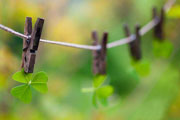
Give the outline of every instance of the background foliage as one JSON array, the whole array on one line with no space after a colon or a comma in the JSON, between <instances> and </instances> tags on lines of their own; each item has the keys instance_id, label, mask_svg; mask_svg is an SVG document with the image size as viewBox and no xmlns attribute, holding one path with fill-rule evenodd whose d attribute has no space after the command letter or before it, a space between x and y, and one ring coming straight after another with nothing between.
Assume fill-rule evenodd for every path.
<instances>
[{"instance_id":1,"label":"background foliage","mask_svg":"<svg viewBox=\"0 0 180 120\"><path fill-rule=\"evenodd\" d=\"M109 100L109 105L105 107L94 108L92 104L92 93L83 93L80 89L92 86L93 76L91 71L92 57L91 51L84 50L52 45L41 43L38 53L35 71L45 71L48 75L48 93L41 95L32 90L33 101L29 104L25 104L11 96L10 90L19 83L12 80L13 73L20 70L22 46L22 40L1 30L0 31L0 119L5 120L23 120L26 115L26 120L104 120L176 120L180 119L180 86L179 82L180 54L179 30L180 26L180 5L179 0L167 15L165 28L166 38L166 42L160 44L155 41L151 31L142 38L142 45L143 57L142 61L135 63L131 60L128 49L128 45L119 46L108 50L108 73L106 82L112 84L115 92ZM167 0L112 0L114 1L106 0L0 0L0 23L12 28L23 33L23 29L26 15L32 17L34 23L37 17L41 17L45 18L45 25L42 38L53 40L84 44L92 44L91 31L95 29L98 30L100 35L103 31L108 31L110 35L109 42L117 40L124 37L122 26L125 22L130 25L132 32L134 31L134 25L139 22L143 27L151 18L153 6L161 7Z\"/></svg>"}]
</instances>

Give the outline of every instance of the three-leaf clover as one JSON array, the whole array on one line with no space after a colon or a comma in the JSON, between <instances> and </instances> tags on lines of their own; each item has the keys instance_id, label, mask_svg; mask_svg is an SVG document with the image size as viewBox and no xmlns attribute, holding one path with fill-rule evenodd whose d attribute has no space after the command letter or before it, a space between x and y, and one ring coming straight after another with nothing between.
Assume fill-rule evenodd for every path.
<instances>
[{"instance_id":1,"label":"three-leaf clover","mask_svg":"<svg viewBox=\"0 0 180 120\"><path fill-rule=\"evenodd\" d=\"M108 85L103 85L103 84L105 81L107 77L104 75L96 75L94 78L93 83L93 87L91 88L85 88L81 90L84 92L93 92L92 102L95 107L98 107L98 99L99 101L102 105L107 106L108 104L108 97L112 95L114 90L112 86Z\"/></svg>"},{"instance_id":2,"label":"three-leaf clover","mask_svg":"<svg viewBox=\"0 0 180 120\"><path fill-rule=\"evenodd\" d=\"M33 88L41 93L46 93L48 90L47 84L48 78L45 72L39 72L33 75L34 74L28 73L28 74L24 72L24 70L17 72L13 75L12 79L13 78L16 82L17 81L24 84L17 86L13 88L12 87L11 93L13 96L19 99L25 103L27 103L31 102L32 96L31 88Z\"/></svg>"}]
</instances>

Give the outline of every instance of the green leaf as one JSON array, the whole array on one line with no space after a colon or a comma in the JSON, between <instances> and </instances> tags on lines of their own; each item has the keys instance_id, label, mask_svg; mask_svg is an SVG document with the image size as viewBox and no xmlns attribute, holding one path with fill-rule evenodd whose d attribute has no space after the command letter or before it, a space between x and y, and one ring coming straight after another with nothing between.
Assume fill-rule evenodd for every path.
<instances>
[{"instance_id":1,"label":"green leaf","mask_svg":"<svg viewBox=\"0 0 180 120\"><path fill-rule=\"evenodd\" d=\"M172 43L168 41L164 41L160 42L156 40L153 41L153 47L154 45L153 51L155 56L158 57L168 58L171 54L173 50L173 44Z\"/></svg>"},{"instance_id":2,"label":"green leaf","mask_svg":"<svg viewBox=\"0 0 180 120\"><path fill-rule=\"evenodd\" d=\"M170 9L170 10L167 15L169 18L180 18L180 5L176 5L174 6Z\"/></svg>"},{"instance_id":3,"label":"green leaf","mask_svg":"<svg viewBox=\"0 0 180 120\"><path fill-rule=\"evenodd\" d=\"M30 85L26 84L22 85L12 88L11 93L13 96L19 99L25 103L29 103L31 101L32 97L31 88L30 90Z\"/></svg>"},{"instance_id":4,"label":"green leaf","mask_svg":"<svg viewBox=\"0 0 180 120\"><path fill-rule=\"evenodd\" d=\"M136 72L140 74L140 76L145 76L149 75L150 71L150 62L145 60L140 60L142 61L135 62L133 63L134 69L135 67Z\"/></svg>"},{"instance_id":5,"label":"green leaf","mask_svg":"<svg viewBox=\"0 0 180 120\"><path fill-rule=\"evenodd\" d=\"M45 83L32 83L32 85L31 83L32 87L41 93L46 93L48 90L47 84Z\"/></svg>"},{"instance_id":6,"label":"green leaf","mask_svg":"<svg viewBox=\"0 0 180 120\"><path fill-rule=\"evenodd\" d=\"M27 83L31 80L32 76L32 74L31 73L27 74L23 71L25 70L21 70L21 71L15 73L12 77L14 80L22 83Z\"/></svg>"},{"instance_id":7,"label":"green leaf","mask_svg":"<svg viewBox=\"0 0 180 120\"><path fill-rule=\"evenodd\" d=\"M44 72L39 72L35 74L32 80L32 84L34 82L38 82L47 83L48 79L48 77L46 73Z\"/></svg>"},{"instance_id":8,"label":"green leaf","mask_svg":"<svg viewBox=\"0 0 180 120\"><path fill-rule=\"evenodd\" d=\"M48 78L45 72L40 72L36 74L34 75L36 76L34 76L32 81L31 82L32 87L38 91L42 93L46 93L48 90L47 84Z\"/></svg>"},{"instance_id":9,"label":"green leaf","mask_svg":"<svg viewBox=\"0 0 180 120\"><path fill-rule=\"evenodd\" d=\"M108 99L106 98L100 97L98 98L102 105L104 106L108 106Z\"/></svg>"},{"instance_id":10,"label":"green leaf","mask_svg":"<svg viewBox=\"0 0 180 120\"><path fill-rule=\"evenodd\" d=\"M108 85L107 86L103 86L103 87L97 89L96 92L98 97L102 98L106 98L112 95L112 94L114 90L112 86Z\"/></svg>"},{"instance_id":11,"label":"green leaf","mask_svg":"<svg viewBox=\"0 0 180 120\"><path fill-rule=\"evenodd\" d=\"M106 78L106 76L104 75L98 75L94 77L93 86L96 88L100 87L104 82Z\"/></svg>"},{"instance_id":12,"label":"green leaf","mask_svg":"<svg viewBox=\"0 0 180 120\"><path fill-rule=\"evenodd\" d=\"M97 108L98 107L97 104L97 96L95 92L93 93L92 102L95 108L96 107Z\"/></svg>"}]
</instances>

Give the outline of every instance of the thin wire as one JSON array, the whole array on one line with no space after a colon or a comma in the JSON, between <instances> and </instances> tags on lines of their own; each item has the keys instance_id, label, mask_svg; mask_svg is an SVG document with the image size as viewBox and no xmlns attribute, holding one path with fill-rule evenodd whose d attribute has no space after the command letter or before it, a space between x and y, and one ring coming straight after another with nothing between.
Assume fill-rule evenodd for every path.
<instances>
[{"instance_id":1,"label":"thin wire","mask_svg":"<svg viewBox=\"0 0 180 120\"><path fill-rule=\"evenodd\" d=\"M135 41L135 35L131 35L130 37L121 39L110 43L107 45L107 48L111 48L116 47L120 45L126 44L132 42L134 39ZM150 22L140 29L140 35L143 36L144 35L152 29L157 25L159 21L156 19L151 20ZM166 12L168 12L173 5L176 1L177 0L169 0L164 6L165 13Z\"/></svg>"},{"instance_id":2,"label":"thin wire","mask_svg":"<svg viewBox=\"0 0 180 120\"><path fill-rule=\"evenodd\" d=\"M81 45L75 44L63 42L58 42L47 40L41 40L41 42L44 42L53 44L62 45L70 47L80 48L85 49L92 50L96 50L101 49L101 46L97 45L99 46L95 46ZM114 42L109 43L107 44L107 48L111 48L119 46L125 44L132 42L134 39L135 41L135 35L132 35L129 37L118 40ZM156 19L154 19L151 21L142 28L140 30L140 35L142 36L144 35L152 29L157 25L159 21ZM177 0L170 0L165 4L164 8L167 13L169 10L176 1Z\"/></svg>"},{"instance_id":3,"label":"thin wire","mask_svg":"<svg viewBox=\"0 0 180 120\"><path fill-rule=\"evenodd\" d=\"M1 29L10 33L14 34L14 35L24 39L28 39L29 37L25 35L15 31L15 30L12 29L5 26L1 24L0 25L0 29Z\"/></svg>"},{"instance_id":4,"label":"thin wire","mask_svg":"<svg viewBox=\"0 0 180 120\"><path fill-rule=\"evenodd\" d=\"M48 40L40 39L40 42L48 43L53 44L66 46L71 47L84 49L91 50L97 50L101 48L100 45L97 46L83 45L76 44L64 42L54 41ZM17 36L23 39L27 39L31 37L32 36L27 36L12 29L1 24L0 25L0 29L1 29L15 35L16 36Z\"/></svg>"},{"instance_id":5,"label":"thin wire","mask_svg":"<svg viewBox=\"0 0 180 120\"><path fill-rule=\"evenodd\" d=\"M168 12L176 1L177 0L169 0L164 6L165 11Z\"/></svg>"},{"instance_id":6,"label":"thin wire","mask_svg":"<svg viewBox=\"0 0 180 120\"><path fill-rule=\"evenodd\" d=\"M130 37L125 38L112 42L108 44L107 43L107 48L111 48L119 46L125 44L132 42L134 39L135 41L136 36L135 38L135 35L131 35ZM158 24L158 21L155 19L154 19L151 21L142 28L140 30L140 35L143 36L144 35Z\"/></svg>"},{"instance_id":7,"label":"thin wire","mask_svg":"<svg viewBox=\"0 0 180 120\"><path fill-rule=\"evenodd\" d=\"M40 39L40 42L42 42L46 43L59 45L71 47L84 49L91 50L97 50L101 49L101 46L99 45L95 46L89 45L82 45L70 43L64 42L54 41L42 39ZM119 46L125 44L132 42L134 39L135 41L135 35L131 35L130 37L124 38L121 39L107 44L107 48L111 48ZM144 35L152 29L158 24L158 21L154 19L150 21L150 22L140 29L140 35L142 36ZM1 24L0 25L0 29L1 29L17 36L21 38L26 39L30 38L32 36L27 36L12 29ZM168 0L168 2L164 5L164 9L167 13L169 11L172 6L176 1L177 0Z\"/></svg>"},{"instance_id":8,"label":"thin wire","mask_svg":"<svg viewBox=\"0 0 180 120\"><path fill-rule=\"evenodd\" d=\"M61 45L69 47L79 48L83 49L92 50L96 50L101 49L101 46L100 45L96 46L84 45L82 45L70 43L65 42L53 41L48 40L40 39L40 42L43 42L52 44Z\"/></svg>"},{"instance_id":9,"label":"thin wire","mask_svg":"<svg viewBox=\"0 0 180 120\"><path fill-rule=\"evenodd\" d=\"M135 41L135 35L130 35L132 36L128 37L118 40L114 42L109 43L107 44L107 48L111 48L119 46L125 44L132 42L134 39Z\"/></svg>"},{"instance_id":10,"label":"thin wire","mask_svg":"<svg viewBox=\"0 0 180 120\"><path fill-rule=\"evenodd\" d=\"M141 31L139 31L141 36L145 35L145 34L155 27L158 23L159 21L156 19L154 19L151 21L142 28L139 30Z\"/></svg>"}]
</instances>

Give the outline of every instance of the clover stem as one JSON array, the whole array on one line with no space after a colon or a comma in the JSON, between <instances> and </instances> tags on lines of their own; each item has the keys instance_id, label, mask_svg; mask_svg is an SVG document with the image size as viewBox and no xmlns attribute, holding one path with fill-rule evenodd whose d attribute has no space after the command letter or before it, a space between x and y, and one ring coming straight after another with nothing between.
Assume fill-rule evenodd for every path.
<instances>
[{"instance_id":1,"label":"clover stem","mask_svg":"<svg viewBox=\"0 0 180 120\"><path fill-rule=\"evenodd\" d=\"M29 81L28 85L32 84L31 83L31 81Z\"/></svg>"}]
</instances>

